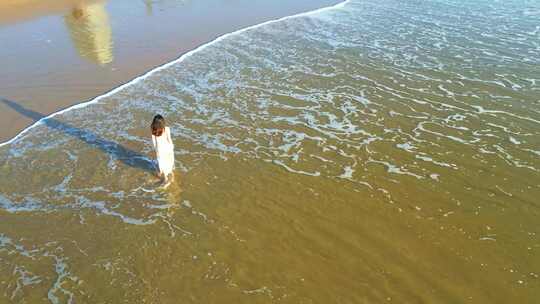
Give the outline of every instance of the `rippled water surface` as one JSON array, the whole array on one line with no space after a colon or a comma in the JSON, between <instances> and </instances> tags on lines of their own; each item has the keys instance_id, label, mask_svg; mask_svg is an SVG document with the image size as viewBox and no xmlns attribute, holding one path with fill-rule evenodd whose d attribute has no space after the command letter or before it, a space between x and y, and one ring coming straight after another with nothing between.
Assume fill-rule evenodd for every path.
<instances>
[{"instance_id":1,"label":"rippled water surface","mask_svg":"<svg viewBox=\"0 0 540 304\"><path fill-rule=\"evenodd\" d=\"M378 303L534 303L540 296L540 160L540 4L535 1L351 1L333 8L256 27L226 37L87 106L55 115L0 149L0 295L2 302L51 303ZM169 120L176 146L177 182L165 191L156 188L148 125L154 113L161 113ZM36 121L43 116L5 99L4 103Z\"/></svg>"}]
</instances>

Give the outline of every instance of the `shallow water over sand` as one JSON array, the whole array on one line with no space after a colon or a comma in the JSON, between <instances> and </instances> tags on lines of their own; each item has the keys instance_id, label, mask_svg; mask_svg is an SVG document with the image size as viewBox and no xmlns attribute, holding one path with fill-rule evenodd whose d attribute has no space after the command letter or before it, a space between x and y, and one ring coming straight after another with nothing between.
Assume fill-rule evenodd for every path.
<instances>
[{"instance_id":1,"label":"shallow water over sand","mask_svg":"<svg viewBox=\"0 0 540 304\"><path fill-rule=\"evenodd\" d=\"M533 303L540 295L539 235L540 156L540 6L534 2L519 1L506 3L445 1L427 3L353 0L342 6L261 26L227 37L92 104L50 118L0 149L0 284L3 300L62 303L70 302L191 303L382 303L460 303ZM155 188L148 125L154 113L161 113L169 120L177 150L177 182L165 191ZM43 116L5 99L4 104L37 121Z\"/></svg>"}]
</instances>

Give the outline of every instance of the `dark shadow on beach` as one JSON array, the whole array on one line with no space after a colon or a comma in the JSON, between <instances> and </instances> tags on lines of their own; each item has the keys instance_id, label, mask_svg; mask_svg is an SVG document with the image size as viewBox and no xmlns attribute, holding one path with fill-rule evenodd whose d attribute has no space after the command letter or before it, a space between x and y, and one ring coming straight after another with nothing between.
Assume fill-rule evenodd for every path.
<instances>
[{"instance_id":1,"label":"dark shadow on beach","mask_svg":"<svg viewBox=\"0 0 540 304\"><path fill-rule=\"evenodd\" d=\"M0 97L0 101L22 115L27 117L36 122L42 119L42 123L49 128L60 131L67 135L74 137L91 146L100 149L100 150L127 165L136 168L151 172L155 171L155 164L145 156L141 154L112 141L103 139L89 131L81 129L59 121L53 118L44 119L45 115L26 108L10 100Z\"/></svg>"}]
</instances>

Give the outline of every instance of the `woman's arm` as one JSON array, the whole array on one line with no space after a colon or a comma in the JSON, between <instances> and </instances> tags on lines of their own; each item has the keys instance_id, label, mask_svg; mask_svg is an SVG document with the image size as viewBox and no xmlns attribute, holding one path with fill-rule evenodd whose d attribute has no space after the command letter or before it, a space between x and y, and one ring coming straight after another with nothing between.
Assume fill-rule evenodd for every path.
<instances>
[{"instance_id":1,"label":"woman's arm","mask_svg":"<svg viewBox=\"0 0 540 304\"><path fill-rule=\"evenodd\" d=\"M152 133L152 141L153 145L156 155L156 159L159 159L159 151L157 147L157 139ZM159 177L162 173L161 170L159 166L160 165L156 166L157 174Z\"/></svg>"},{"instance_id":2,"label":"woman's arm","mask_svg":"<svg viewBox=\"0 0 540 304\"><path fill-rule=\"evenodd\" d=\"M167 127L167 138L168 142L172 145L173 144L171 136L170 129L171 128Z\"/></svg>"},{"instance_id":3,"label":"woman's arm","mask_svg":"<svg viewBox=\"0 0 540 304\"><path fill-rule=\"evenodd\" d=\"M157 139L153 134L152 136L152 141L154 149L156 153L156 158L159 154L158 150L159 151L157 147Z\"/></svg>"}]
</instances>

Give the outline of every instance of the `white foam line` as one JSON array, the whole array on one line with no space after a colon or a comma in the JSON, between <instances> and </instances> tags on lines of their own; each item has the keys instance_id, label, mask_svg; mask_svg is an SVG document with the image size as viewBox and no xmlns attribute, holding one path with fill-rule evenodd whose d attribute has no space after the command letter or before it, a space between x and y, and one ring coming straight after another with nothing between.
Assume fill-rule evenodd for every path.
<instances>
[{"instance_id":1,"label":"white foam line","mask_svg":"<svg viewBox=\"0 0 540 304\"><path fill-rule=\"evenodd\" d=\"M312 173L313 172L310 172L299 170L294 169L288 166L283 162L279 160L273 160L273 163L280 165L288 171L293 173L302 174L310 176L314 176L317 177L321 175L320 172L317 171Z\"/></svg>"},{"instance_id":2,"label":"white foam line","mask_svg":"<svg viewBox=\"0 0 540 304\"><path fill-rule=\"evenodd\" d=\"M494 110L486 109L481 106L477 105L472 105L470 106L476 109L478 113L482 114L485 113L504 114L517 118L533 122L539 124L540 124L540 121L529 117L517 115L509 112L498 110Z\"/></svg>"},{"instance_id":3,"label":"white foam line","mask_svg":"<svg viewBox=\"0 0 540 304\"><path fill-rule=\"evenodd\" d=\"M124 84L113 89L112 90L89 101L78 104L72 106L49 115L40 119L33 124L29 126L7 142L0 143L0 147L11 144L32 129L49 119L72 110L83 108L93 104L97 103L102 99L110 96L122 90L147 78L152 75L173 65L181 62L190 57L194 54L203 50L208 47L228 38L245 32L257 28L291 19L307 16L323 12L329 10L342 8L352 0L346 0L335 5L318 9L312 11L301 13L272 20L251 26L229 33L225 34L182 55L176 59L163 65L159 66L136 78Z\"/></svg>"}]
</instances>

